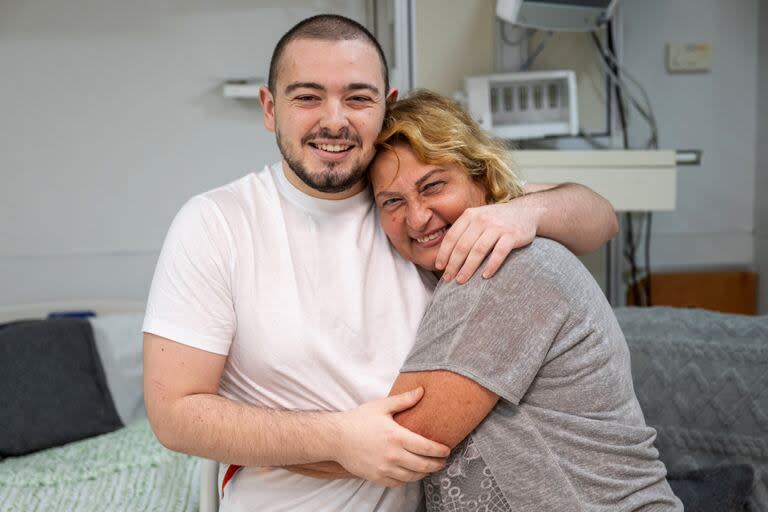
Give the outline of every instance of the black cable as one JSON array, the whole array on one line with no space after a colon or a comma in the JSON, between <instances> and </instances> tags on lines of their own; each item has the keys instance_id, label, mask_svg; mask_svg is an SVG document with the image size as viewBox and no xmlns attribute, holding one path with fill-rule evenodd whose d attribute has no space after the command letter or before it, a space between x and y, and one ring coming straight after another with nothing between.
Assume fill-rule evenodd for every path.
<instances>
[{"instance_id":1,"label":"black cable","mask_svg":"<svg viewBox=\"0 0 768 512\"><path fill-rule=\"evenodd\" d=\"M500 29L500 34L502 41L506 44L510 46L517 46L527 40L531 38L535 31L536 30L530 29L525 29L525 34L515 41L510 40L506 31L506 27L511 24L499 19Z\"/></svg>"},{"instance_id":2,"label":"black cable","mask_svg":"<svg viewBox=\"0 0 768 512\"><path fill-rule=\"evenodd\" d=\"M652 304L652 295L650 253L650 247L652 228L652 213L648 212L644 214L645 226L644 262L645 270L644 290L645 300L644 305L649 308ZM629 148L628 139L628 132L626 128L626 118L620 88L617 82L615 85L617 93L617 106L622 125L623 137L623 141L625 149ZM606 30L609 50L612 55L616 55L613 30L613 24L609 21L606 26ZM633 242L632 264L636 267L636 253L637 247ZM618 77L620 71L615 62L611 61L613 65L611 68ZM633 282L636 288L640 285L633 276ZM652 140L653 147L657 147L657 140ZM608 61L607 56L602 57Z\"/></svg>"},{"instance_id":3,"label":"black cable","mask_svg":"<svg viewBox=\"0 0 768 512\"><path fill-rule=\"evenodd\" d=\"M626 113L620 85L617 81L614 85L617 103L617 110L622 128L622 137L624 149L629 149L628 135ZM609 21L606 26L606 34L608 49L611 53L615 55L614 40L613 35L612 22ZM616 65L605 55L595 33L593 32L593 38L597 41L602 57L616 76L619 76L620 71Z\"/></svg>"},{"instance_id":4,"label":"black cable","mask_svg":"<svg viewBox=\"0 0 768 512\"><path fill-rule=\"evenodd\" d=\"M625 222L626 228L623 255L629 265L630 275L629 279L633 301L636 306L641 306L641 301L640 292L637 281L637 265L635 256L636 252L632 213L625 213ZM622 92L617 82L614 82L614 88L616 97L617 109L622 133L623 147L626 151L629 147L628 134L626 117L626 113L624 109ZM591 32L591 36L594 44L601 58L610 69L616 74L620 71L616 67L607 57L603 49L603 46L595 32ZM609 49L613 47L612 36L612 31L609 31L612 24L608 23L606 28L607 32Z\"/></svg>"},{"instance_id":5,"label":"black cable","mask_svg":"<svg viewBox=\"0 0 768 512\"><path fill-rule=\"evenodd\" d=\"M645 242L645 257L646 279L646 288L645 292L646 296L646 306L650 307L653 305L650 267L650 248L652 217L652 212L646 212L647 220L647 226Z\"/></svg>"},{"instance_id":6,"label":"black cable","mask_svg":"<svg viewBox=\"0 0 768 512\"><path fill-rule=\"evenodd\" d=\"M637 264L637 254L641 243L645 237L644 236L647 232L646 213L638 213L638 228L636 231L635 238L633 241L633 254L636 266L639 274L639 267ZM640 305L644 306L648 305L646 289L647 275L645 281L641 278L636 281L636 286L640 289L641 295L641 301Z\"/></svg>"},{"instance_id":7,"label":"black cable","mask_svg":"<svg viewBox=\"0 0 768 512\"><path fill-rule=\"evenodd\" d=\"M649 307L652 303L651 294L650 245L652 218L650 213L644 214L640 217L640 224L636 238L632 213L627 213L624 218L627 225L624 256L630 267L630 281L632 288L632 294L635 304L639 306L644 305ZM627 122L622 92L619 83L615 81L614 88L616 96L617 110L622 131L623 149L629 149ZM615 75L619 77L620 70L617 64L608 58L596 33L592 31L591 35L596 48L604 62ZM639 243L644 237L645 277L642 289L638 277L637 252L639 247ZM612 22L607 22L606 27L606 35L608 51L615 56L615 48Z\"/></svg>"},{"instance_id":8,"label":"black cable","mask_svg":"<svg viewBox=\"0 0 768 512\"><path fill-rule=\"evenodd\" d=\"M621 135L624 149L629 149L629 137L627 131L627 114L624 108L624 100L621 93L621 88L617 82L614 82L613 87L616 94L616 109L619 114L619 123L621 126ZM603 62L618 76L619 70L617 66L606 57L603 45L595 32L589 32ZM606 30L608 37L608 49L613 51L613 32L611 28L611 23L608 23ZM608 83L610 84L612 80L608 76ZM609 85L608 94L610 95L611 90Z\"/></svg>"},{"instance_id":9,"label":"black cable","mask_svg":"<svg viewBox=\"0 0 768 512\"><path fill-rule=\"evenodd\" d=\"M546 33L546 34L525 62L522 64L521 69L523 71L527 71L533 63L538 57L544 49L550 38L555 34L551 31Z\"/></svg>"},{"instance_id":10,"label":"black cable","mask_svg":"<svg viewBox=\"0 0 768 512\"><path fill-rule=\"evenodd\" d=\"M632 285L632 290L634 302L636 306L643 306L643 299L639 285L638 274L638 267L636 257L637 250L634 225L634 218L631 212L625 213L625 220L627 225L626 238L625 258L628 262L630 267L630 281Z\"/></svg>"}]
</instances>

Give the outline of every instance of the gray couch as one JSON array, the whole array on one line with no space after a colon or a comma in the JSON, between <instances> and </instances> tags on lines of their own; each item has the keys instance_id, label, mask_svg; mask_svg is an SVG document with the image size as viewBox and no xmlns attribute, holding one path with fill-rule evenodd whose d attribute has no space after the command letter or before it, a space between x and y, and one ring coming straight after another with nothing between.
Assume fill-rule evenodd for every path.
<instances>
[{"instance_id":1,"label":"gray couch","mask_svg":"<svg viewBox=\"0 0 768 512\"><path fill-rule=\"evenodd\" d=\"M754 468L754 484L748 500L748 511L768 511L768 316L757 317L723 314L701 310L656 307L652 308L619 308L616 312L631 351L635 390L648 423L659 431L656 445L670 473L725 464L747 463Z\"/></svg>"}]
</instances>

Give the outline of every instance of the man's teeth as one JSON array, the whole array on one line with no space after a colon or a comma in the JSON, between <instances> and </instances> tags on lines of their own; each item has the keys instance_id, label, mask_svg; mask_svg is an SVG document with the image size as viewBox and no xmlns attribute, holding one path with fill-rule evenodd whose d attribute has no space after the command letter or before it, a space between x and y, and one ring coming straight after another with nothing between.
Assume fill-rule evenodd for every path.
<instances>
[{"instance_id":1,"label":"man's teeth","mask_svg":"<svg viewBox=\"0 0 768 512\"><path fill-rule=\"evenodd\" d=\"M320 144L315 145L320 149L324 151L331 152L338 152L345 151L351 147L347 145L342 145Z\"/></svg>"},{"instance_id":2,"label":"man's teeth","mask_svg":"<svg viewBox=\"0 0 768 512\"><path fill-rule=\"evenodd\" d=\"M425 243L427 242L435 239L442 235L445 231L445 229L442 229L424 237L418 238L416 238L416 241L420 243Z\"/></svg>"}]
</instances>

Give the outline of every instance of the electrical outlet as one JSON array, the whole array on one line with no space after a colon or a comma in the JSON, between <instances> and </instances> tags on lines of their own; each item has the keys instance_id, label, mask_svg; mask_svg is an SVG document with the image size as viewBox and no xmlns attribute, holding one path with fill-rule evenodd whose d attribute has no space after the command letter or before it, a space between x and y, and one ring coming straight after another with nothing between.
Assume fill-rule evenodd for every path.
<instances>
[{"instance_id":1,"label":"electrical outlet","mask_svg":"<svg viewBox=\"0 0 768 512\"><path fill-rule=\"evenodd\" d=\"M667 44L667 68L670 73L707 72L711 70L711 43L689 43L685 44L673 43Z\"/></svg>"}]
</instances>

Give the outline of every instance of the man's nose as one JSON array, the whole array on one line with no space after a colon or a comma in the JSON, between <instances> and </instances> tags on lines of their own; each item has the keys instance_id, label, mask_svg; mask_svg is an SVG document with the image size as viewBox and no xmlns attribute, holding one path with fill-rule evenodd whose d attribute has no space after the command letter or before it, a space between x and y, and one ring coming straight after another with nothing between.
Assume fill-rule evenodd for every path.
<instances>
[{"instance_id":1,"label":"man's nose","mask_svg":"<svg viewBox=\"0 0 768 512\"><path fill-rule=\"evenodd\" d=\"M332 99L327 101L323 113L322 119L320 120L321 128L324 128L337 135L340 131L348 126L348 122L347 113L342 101Z\"/></svg>"},{"instance_id":2,"label":"man's nose","mask_svg":"<svg viewBox=\"0 0 768 512\"><path fill-rule=\"evenodd\" d=\"M408 205L406 222L411 229L418 231L422 230L426 227L432 216L432 210L426 205L419 201Z\"/></svg>"}]
</instances>

